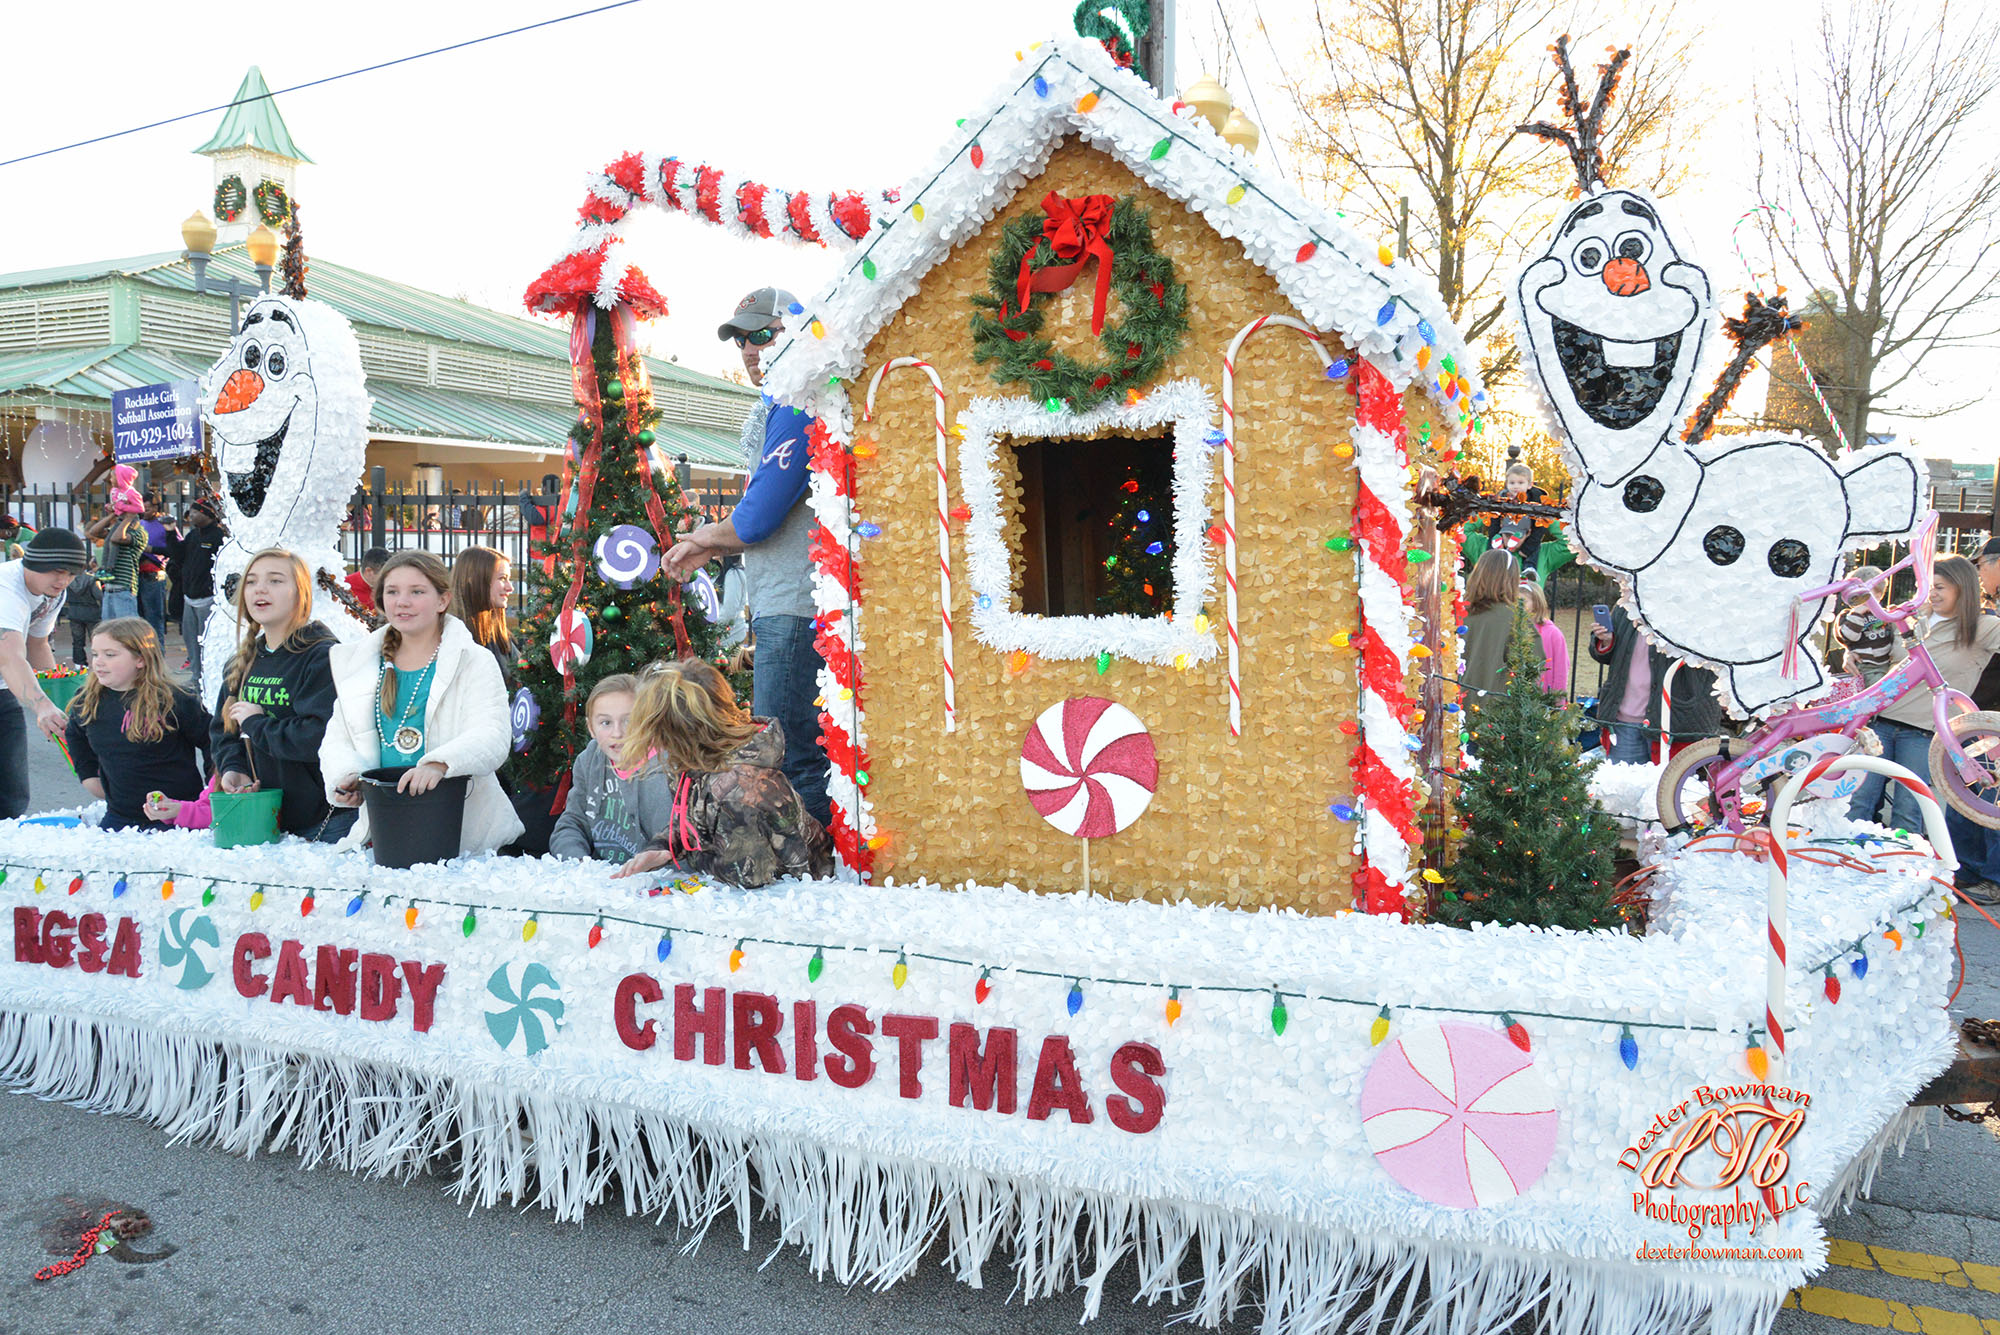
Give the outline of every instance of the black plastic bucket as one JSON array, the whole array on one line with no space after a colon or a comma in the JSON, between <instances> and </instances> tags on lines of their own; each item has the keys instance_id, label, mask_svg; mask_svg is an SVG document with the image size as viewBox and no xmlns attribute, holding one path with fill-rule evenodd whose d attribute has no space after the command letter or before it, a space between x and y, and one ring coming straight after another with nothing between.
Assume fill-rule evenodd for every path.
<instances>
[{"instance_id":1,"label":"black plastic bucket","mask_svg":"<svg viewBox=\"0 0 2000 1335\"><path fill-rule=\"evenodd\" d=\"M374 861L382 867L403 868L455 858L460 852L463 818L470 776L446 777L428 792L414 796L397 791L397 783L409 768L376 768L361 775L361 787L368 816Z\"/></svg>"}]
</instances>

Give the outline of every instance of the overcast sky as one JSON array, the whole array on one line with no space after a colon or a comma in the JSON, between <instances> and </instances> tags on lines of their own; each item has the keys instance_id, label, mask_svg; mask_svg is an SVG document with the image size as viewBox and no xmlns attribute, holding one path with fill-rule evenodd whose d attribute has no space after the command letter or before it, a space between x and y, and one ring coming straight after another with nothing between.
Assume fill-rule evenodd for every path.
<instances>
[{"instance_id":1,"label":"overcast sky","mask_svg":"<svg viewBox=\"0 0 2000 1335\"><path fill-rule=\"evenodd\" d=\"M316 164L300 169L308 251L347 265L514 312L523 288L565 245L587 172L627 150L683 154L790 188L900 185L1006 73L1016 48L1068 29L1075 0L1016 0L984 6L877 0L846 6L778 0L755 4L644 3L282 97L278 102L296 143ZM489 0L479 5L380 0L212 7L194 24L155 4L113 0L88 8L15 4L6 19L13 59L0 89L0 159L227 101L248 65L259 64L273 89L587 7L587 0ZM178 224L192 209L210 210L211 165L191 153L219 123L220 113L0 170L0 272L179 248ZM809 293L833 271L825 252L734 240L681 218L648 216L635 225L630 253L667 297L673 314L651 331L654 351L717 373L736 363L713 329L744 289L771 281ZM1734 305L1743 280L1729 247L1729 225L1748 207L1747 106L1718 95L1700 186L1675 202L1720 292ZM1776 0L1753 8L1720 0L1681 0L1681 17L1707 26L1701 72L1711 88L1740 89L1817 16L1816 2ZM1235 37L1250 75L1230 78L1239 100L1254 81L1268 117L1284 119L1278 58L1303 70L1308 56L1283 40L1272 45L1239 21ZM1182 0L1181 83L1212 62L1217 30L1215 0ZM1992 458L1969 413L1911 428L1927 453ZM1306 0L1257 0L1275 31L1305 20Z\"/></svg>"}]
</instances>

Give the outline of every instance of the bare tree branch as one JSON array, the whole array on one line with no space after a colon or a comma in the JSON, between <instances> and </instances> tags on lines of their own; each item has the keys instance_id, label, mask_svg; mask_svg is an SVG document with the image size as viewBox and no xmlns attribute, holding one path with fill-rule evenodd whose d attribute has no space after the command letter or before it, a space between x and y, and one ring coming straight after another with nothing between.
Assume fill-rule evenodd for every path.
<instances>
[{"instance_id":1,"label":"bare tree branch","mask_svg":"<svg viewBox=\"0 0 2000 1335\"><path fill-rule=\"evenodd\" d=\"M1757 89L1757 190L1760 201L1797 220L1797 232L1781 221L1767 240L1777 257L1812 283L1816 292L1803 312L1815 328L1802 345L1843 434L1858 445L1874 412L1914 418L1938 414L1935 404L1895 402L1894 394L1919 375L1923 358L1951 348L1984 345L1995 338L2000 304L2000 147L1995 140L2000 38L1976 11L1948 0L1857 0L1850 6L1822 9L1815 50L1772 90ZM1803 415L1803 379L1786 359L1773 366L1774 385L1791 391L1781 414ZM1828 437L1824 424L1807 417L1786 423Z\"/></svg>"}]
</instances>

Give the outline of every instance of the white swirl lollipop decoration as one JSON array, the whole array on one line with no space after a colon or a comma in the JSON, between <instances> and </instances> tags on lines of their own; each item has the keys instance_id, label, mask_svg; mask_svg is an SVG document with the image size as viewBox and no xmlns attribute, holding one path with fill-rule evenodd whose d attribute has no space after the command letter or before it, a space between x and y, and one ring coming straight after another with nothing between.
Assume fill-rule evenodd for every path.
<instances>
[{"instance_id":1,"label":"white swirl lollipop decoration","mask_svg":"<svg viewBox=\"0 0 2000 1335\"><path fill-rule=\"evenodd\" d=\"M514 751L525 754L540 720L540 709L531 688L521 687L511 701L510 719Z\"/></svg>"},{"instance_id":2,"label":"white swirl lollipop decoration","mask_svg":"<svg viewBox=\"0 0 2000 1335\"><path fill-rule=\"evenodd\" d=\"M657 574L660 564L660 554L653 536L644 529L633 525L620 524L614 527L597 539L594 549L596 567L601 577L621 590L628 590Z\"/></svg>"},{"instance_id":3,"label":"white swirl lollipop decoration","mask_svg":"<svg viewBox=\"0 0 2000 1335\"><path fill-rule=\"evenodd\" d=\"M1099 697L1077 697L1043 711L1023 742L1020 761L1022 782L1037 813L1063 833L1087 840L1111 835L1131 825L1150 803L1158 783L1159 768L1154 744L1142 720L1122 705Z\"/></svg>"},{"instance_id":4,"label":"white swirl lollipop decoration","mask_svg":"<svg viewBox=\"0 0 2000 1335\"><path fill-rule=\"evenodd\" d=\"M700 604L708 621L713 622L720 620L721 601L715 582L706 570L699 570L683 587L687 596Z\"/></svg>"}]
</instances>

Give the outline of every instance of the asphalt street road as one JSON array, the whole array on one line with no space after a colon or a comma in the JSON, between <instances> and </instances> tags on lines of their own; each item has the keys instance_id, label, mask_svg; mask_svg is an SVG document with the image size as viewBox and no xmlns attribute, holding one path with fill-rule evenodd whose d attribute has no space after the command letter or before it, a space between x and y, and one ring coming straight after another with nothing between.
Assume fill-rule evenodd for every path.
<instances>
[{"instance_id":1,"label":"asphalt street road","mask_svg":"<svg viewBox=\"0 0 2000 1335\"><path fill-rule=\"evenodd\" d=\"M367 1180L336 1170L308 1171L288 1152L243 1159L204 1146L174 1145L146 1124L0 1092L0 1335L117 1330L121 1335L405 1331L584 1335L645 1329L673 1335L900 1335L954 1332L1001 1335L1076 1330L1083 1306L1077 1295L1031 1305L1009 1300L1011 1272L990 1265L981 1291L960 1285L931 1257L912 1279L883 1293L816 1280L797 1249L780 1249L768 1224L754 1229L747 1249L730 1222L689 1252L685 1237L613 1207L593 1210L581 1225L562 1224L543 1211L470 1210L454 1202L443 1179ZM1944 1122L1882 1166L1871 1201L1831 1220L1835 1263L1793 1297L1774 1328L1781 1335L1841 1335L1872 1328L1946 1335L2000 1335L2000 1128ZM132 1244L133 1260L99 1256L79 1273L40 1285L29 1278L112 1201L148 1211L155 1231ZM1953 1012L2000 1019L2000 931L1968 913L1961 918L1968 979ZM1114 1273L1095 1332L1126 1335L1167 1331L1173 1308L1135 1305L1130 1265ZM38 806L71 805L83 796L53 747L31 740L31 774ZM1254 1312L1229 1331L1254 1330Z\"/></svg>"}]
</instances>

